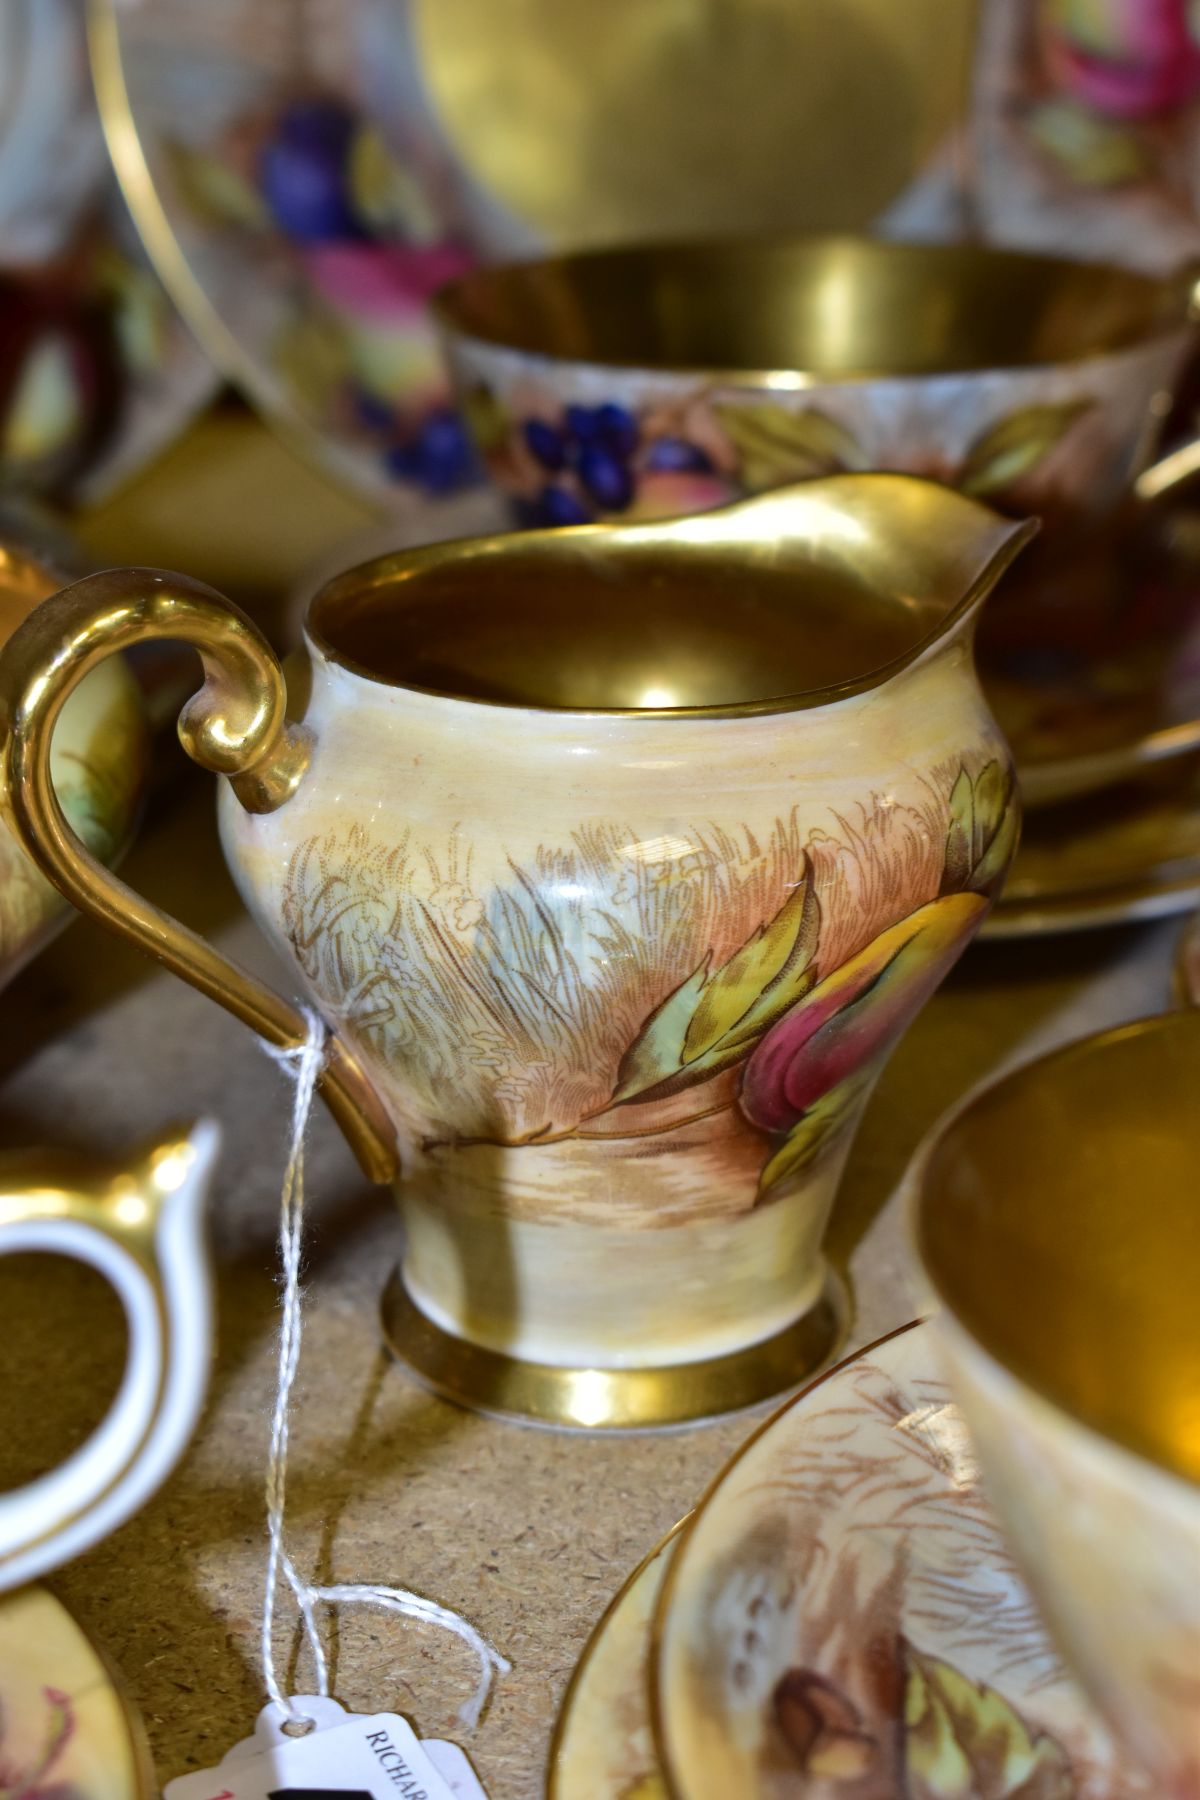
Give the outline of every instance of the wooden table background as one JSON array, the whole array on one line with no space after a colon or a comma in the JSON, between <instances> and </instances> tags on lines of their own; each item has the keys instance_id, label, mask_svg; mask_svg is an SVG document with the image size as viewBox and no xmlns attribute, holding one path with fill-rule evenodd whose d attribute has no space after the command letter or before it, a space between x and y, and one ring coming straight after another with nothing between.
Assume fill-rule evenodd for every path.
<instances>
[{"instance_id":1,"label":"wooden table background","mask_svg":"<svg viewBox=\"0 0 1200 1800\"><path fill-rule=\"evenodd\" d=\"M289 1538L297 1564L327 1580L407 1584L466 1612L514 1662L478 1732L466 1735L454 1719L476 1676L471 1652L436 1629L357 1608L334 1627L334 1692L350 1709L405 1712L423 1734L455 1736L472 1754L492 1800L537 1800L556 1707L586 1635L629 1569L692 1503L755 1422L755 1414L669 1434L607 1438L529 1429L476 1417L427 1395L381 1351L376 1305L400 1235L388 1193L366 1188L324 1113L314 1119L309 1160L309 1303L292 1441ZM213 1115L226 1135L211 1213L219 1282L219 1334L209 1405L191 1451L158 1497L119 1533L54 1576L53 1585L115 1660L144 1719L161 1780L214 1762L249 1730L264 1696L256 1652L264 1559L263 1470L274 1370L276 1217L290 1099L279 1074L240 1025L82 920L4 993L0 1043L0 1144L64 1143L117 1155L170 1121ZM910 1030L874 1095L850 1161L831 1230L830 1253L854 1289L853 1347L913 1316L894 1190L917 1140L945 1107L986 1074L1078 1034L1166 1006L1177 921L1063 938L976 946ZM185 566L281 620L285 597L304 569L370 523L236 412L210 420L84 530L97 557ZM0 1259L0 1488L38 1473L80 1440L115 1388L124 1345L117 1303L88 1271L44 1258ZM134 885L260 971L273 970L219 860L211 787L180 761L179 775L159 796L124 873Z\"/></svg>"}]
</instances>

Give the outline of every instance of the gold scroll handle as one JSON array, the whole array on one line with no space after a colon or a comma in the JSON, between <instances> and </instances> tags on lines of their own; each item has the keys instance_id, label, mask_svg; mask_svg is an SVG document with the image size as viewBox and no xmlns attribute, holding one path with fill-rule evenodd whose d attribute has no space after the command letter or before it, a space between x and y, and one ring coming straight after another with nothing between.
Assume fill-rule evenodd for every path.
<instances>
[{"instance_id":1,"label":"gold scroll handle","mask_svg":"<svg viewBox=\"0 0 1200 1800\"><path fill-rule=\"evenodd\" d=\"M286 688L281 666L261 633L239 609L202 583L155 569L123 569L90 575L37 606L0 652L0 809L10 828L48 879L79 909L150 954L279 1048L296 1048L305 1041L306 1024L300 1011L192 932L134 893L94 859L67 824L50 779L50 750L54 724L68 696L90 669L112 653L144 640L179 639L197 648L203 665L204 683L181 711L178 728L183 747L198 764L228 779L242 806L253 812L271 812L294 794L309 762L309 734L286 719ZM319 1089L368 1178L387 1182L398 1170L394 1130L377 1095L350 1049L331 1036Z\"/></svg>"}]
</instances>

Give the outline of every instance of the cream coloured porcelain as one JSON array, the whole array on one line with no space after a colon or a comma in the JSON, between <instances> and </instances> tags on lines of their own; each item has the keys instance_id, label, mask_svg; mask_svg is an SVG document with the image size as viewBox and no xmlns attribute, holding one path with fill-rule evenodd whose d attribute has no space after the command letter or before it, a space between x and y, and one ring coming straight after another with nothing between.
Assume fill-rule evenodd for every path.
<instances>
[{"instance_id":1,"label":"cream coloured porcelain","mask_svg":"<svg viewBox=\"0 0 1200 1800\"><path fill-rule=\"evenodd\" d=\"M143 1505L175 1465L194 1429L207 1383L212 1331L210 1285L203 1230L203 1213L220 1141L215 1124L204 1120L188 1129L168 1132L128 1166L107 1166L59 1152L10 1153L0 1158L0 1255L35 1252L65 1255L90 1264L112 1285L125 1307L129 1348L122 1383L107 1415L89 1438L61 1464L23 1487L0 1494L0 1593L33 1580L107 1536Z\"/></svg>"},{"instance_id":2,"label":"cream coloured porcelain","mask_svg":"<svg viewBox=\"0 0 1200 1800\"><path fill-rule=\"evenodd\" d=\"M988 1088L964 1107L919 1156L914 1174L917 1239L922 1263L941 1305L933 1320L943 1360L979 1456L985 1486L1053 1637L1126 1744L1170 1800L1198 1800L1200 1781L1200 1337L1194 1293L1200 1257L1200 1140L1194 1107L1200 1073L1200 1015L1189 1012L1145 1020L1070 1046Z\"/></svg>"}]
</instances>

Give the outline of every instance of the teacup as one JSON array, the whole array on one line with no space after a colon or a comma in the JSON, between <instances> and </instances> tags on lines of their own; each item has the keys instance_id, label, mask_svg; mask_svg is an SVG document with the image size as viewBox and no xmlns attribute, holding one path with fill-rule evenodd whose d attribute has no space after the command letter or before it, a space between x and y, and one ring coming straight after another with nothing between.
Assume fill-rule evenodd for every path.
<instances>
[{"instance_id":1,"label":"teacup","mask_svg":"<svg viewBox=\"0 0 1200 1800\"><path fill-rule=\"evenodd\" d=\"M64 707L50 754L52 775L59 798L72 827L92 852L107 862L126 848L143 786L149 734L135 681L119 659L95 670ZM8 981L70 916L61 896L0 827L0 985ZM58 590L60 578L24 551L0 543L0 644L42 599Z\"/></svg>"},{"instance_id":2,"label":"teacup","mask_svg":"<svg viewBox=\"0 0 1200 1800\"><path fill-rule=\"evenodd\" d=\"M1132 495L1158 496L1195 471L1200 457L1192 444L1147 467L1182 362L1192 344L1192 273L1172 280L993 249L819 237L620 249L481 269L446 288L436 305L456 384L489 472L523 525L689 513L802 478L859 470L893 470L934 477L1013 516L1041 516L1043 539L986 610L979 641L980 669L995 712L1016 750L1027 800L1057 799L1121 775L1120 752L1136 762L1178 750L1180 736L1148 745L1139 740L1161 727L1148 697L1133 728L1114 716L1111 674L1088 686L1089 658L1120 629L1125 667L1133 651L1128 586L1146 559L1130 532Z\"/></svg>"},{"instance_id":3,"label":"teacup","mask_svg":"<svg viewBox=\"0 0 1200 1800\"><path fill-rule=\"evenodd\" d=\"M220 1140L216 1125L204 1120L188 1129L169 1132L126 1165L110 1165L60 1152L25 1152L0 1155L0 1256L28 1251L61 1254L92 1265L115 1289L125 1308L129 1345L121 1385L104 1421L64 1463L21 1488L0 1494L0 1593L35 1579L109 1535L145 1502L170 1472L192 1435L207 1385L212 1331L210 1285L202 1215Z\"/></svg>"},{"instance_id":4,"label":"teacup","mask_svg":"<svg viewBox=\"0 0 1200 1800\"><path fill-rule=\"evenodd\" d=\"M981 924L1013 852L1018 821L1008 754L973 675L971 636L983 597L1031 532L932 482L870 474L825 480L664 525L515 534L412 549L341 575L318 593L307 615L308 676L286 712L281 668L252 623L211 591L183 578L134 569L88 578L46 604L0 656L0 726L7 737L5 816L62 891L280 1044L303 1038L298 1012L128 891L79 852L44 779L46 735L74 681L110 651L148 637L181 637L200 648L207 680L180 718L185 748L220 775L223 846L246 902L332 1030L323 1087L370 1175L399 1182L407 1252L387 1305L390 1340L434 1386L480 1406L579 1425L641 1425L725 1411L791 1385L828 1353L836 1328L820 1241L858 1114L887 1051Z\"/></svg>"},{"instance_id":5,"label":"teacup","mask_svg":"<svg viewBox=\"0 0 1200 1800\"><path fill-rule=\"evenodd\" d=\"M1116 1729L1171 1800L1200 1797L1200 1388L1200 1121L1200 1014L1180 1013L1137 1022L1072 1045L1011 1074L970 1101L919 1155L913 1176L916 1241L923 1270L940 1304L934 1323L952 1383L978 1452L985 1485L1038 1605L1067 1659Z\"/></svg>"}]
</instances>

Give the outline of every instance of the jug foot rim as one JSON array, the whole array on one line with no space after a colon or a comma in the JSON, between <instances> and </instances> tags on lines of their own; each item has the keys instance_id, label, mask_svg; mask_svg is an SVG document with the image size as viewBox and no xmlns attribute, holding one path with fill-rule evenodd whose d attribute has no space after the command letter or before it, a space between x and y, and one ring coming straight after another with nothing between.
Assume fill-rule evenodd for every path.
<instances>
[{"instance_id":1,"label":"jug foot rim","mask_svg":"<svg viewBox=\"0 0 1200 1800\"><path fill-rule=\"evenodd\" d=\"M818 1300L799 1318L767 1338L716 1357L673 1364L615 1369L553 1365L515 1357L475 1344L442 1329L412 1300L398 1266L390 1276L381 1300L383 1335L389 1351L425 1388L466 1409L524 1424L579 1431L637 1431L694 1425L788 1395L832 1362L848 1336L850 1307L843 1281L829 1268Z\"/></svg>"}]
</instances>

